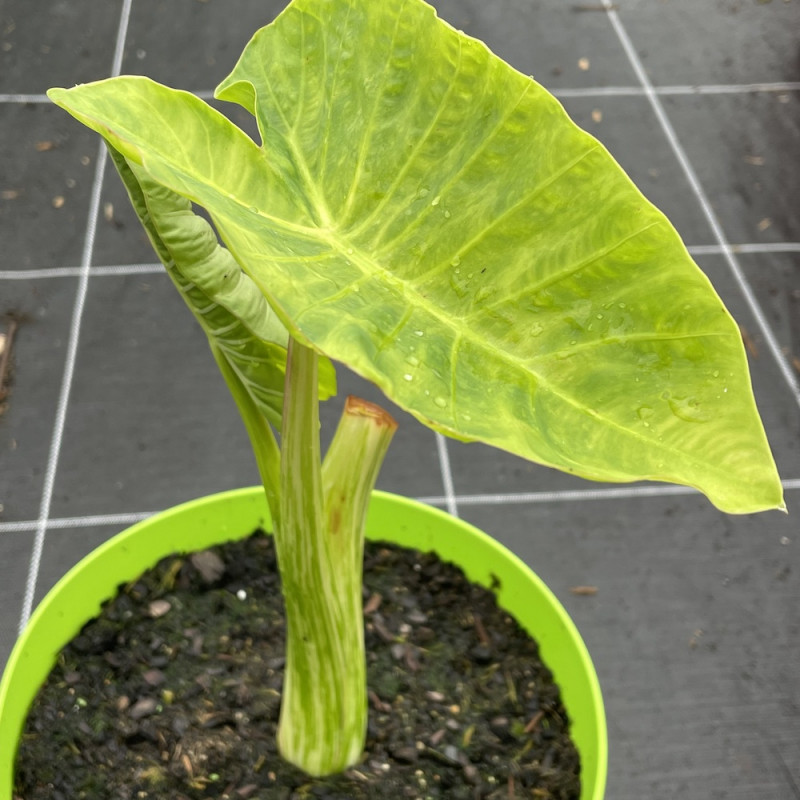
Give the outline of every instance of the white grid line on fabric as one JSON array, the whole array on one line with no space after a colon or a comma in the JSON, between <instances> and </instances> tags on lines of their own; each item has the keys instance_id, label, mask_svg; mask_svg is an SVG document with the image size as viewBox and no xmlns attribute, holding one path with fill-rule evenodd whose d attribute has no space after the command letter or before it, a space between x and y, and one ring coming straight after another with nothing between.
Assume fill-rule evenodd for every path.
<instances>
[{"instance_id":1,"label":"white grid line on fabric","mask_svg":"<svg viewBox=\"0 0 800 800\"><path fill-rule=\"evenodd\" d=\"M71 528L79 528L98 527L109 525L129 526L151 516L158 512L135 512L126 513L57 518L51 518L47 520L47 531ZM35 520L25 520L12 522L0 523L0 534L21 533L35 531L39 523Z\"/></svg>"},{"instance_id":2,"label":"white grid line on fabric","mask_svg":"<svg viewBox=\"0 0 800 800\"><path fill-rule=\"evenodd\" d=\"M0 104L47 104L51 103L46 94L0 94Z\"/></svg>"},{"instance_id":3,"label":"white grid line on fabric","mask_svg":"<svg viewBox=\"0 0 800 800\"><path fill-rule=\"evenodd\" d=\"M716 255L724 255L727 249L736 254L767 254L800 253L800 242L779 242L775 243L747 243L728 245L727 248L719 244L693 245L686 246L692 256ZM31 268L23 270L0 270L0 280L18 280L78 277L81 273L81 267L40 268ZM155 274L163 271L163 265L156 262L125 265L102 265L90 267L90 277L108 277Z\"/></svg>"},{"instance_id":4,"label":"white grid line on fabric","mask_svg":"<svg viewBox=\"0 0 800 800\"><path fill-rule=\"evenodd\" d=\"M445 495L445 503L448 513L455 517L459 517L458 510L458 505L456 499L447 443L447 441L443 435L437 432L436 439L437 452Z\"/></svg>"},{"instance_id":5,"label":"white grid line on fabric","mask_svg":"<svg viewBox=\"0 0 800 800\"><path fill-rule=\"evenodd\" d=\"M800 82L775 82L773 83L690 85L658 86L652 88L654 93L659 96L712 95L727 94L784 93L800 91ZM552 93L561 98L602 97L647 97L647 91L644 87L630 86L610 86L606 87L550 89Z\"/></svg>"},{"instance_id":6,"label":"white grid line on fabric","mask_svg":"<svg viewBox=\"0 0 800 800\"><path fill-rule=\"evenodd\" d=\"M727 262L733 276L764 337L770 351L797 404L800 405L800 386L754 293L711 205L692 165L663 107L648 78L641 61L621 21L610 0L603 0L608 18L643 89L670 145L681 166L695 196L698 201Z\"/></svg>"},{"instance_id":7,"label":"white grid line on fabric","mask_svg":"<svg viewBox=\"0 0 800 800\"><path fill-rule=\"evenodd\" d=\"M692 488L675 485L645 485L592 489L561 490L530 492L496 493L451 495L457 506L492 506L510 504L516 505L635 499L647 499L681 495L702 495ZM157 511L93 515L48 519L47 524L48 530L110 526L128 526L154 515ZM35 531L39 523L36 519L0 523L0 535ZM448 496L417 496L416 501L436 506L447 507L449 500ZM785 492L800 490L800 478L781 480Z\"/></svg>"},{"instance_id":8,"label":"white grid line on fabric","mask_svg":"<svg viewBox=\"0 0 800 800\"><path fill-rule=\"evenodd\" d=\"M800 82L762 82L764 83L731 84L665 85L652 87L652 91L660 96L739 94L770 93L788 93L800 91ZM647 90L639 86L601 86L583 88L573 87L557 88L547 87L555 96L563 98L620 97L647 97ZM0 104L50 104L46 94L32 94L0 93ZM213 90L200 90L192 93L204 100L213 99Z\"/></svg>"},{"instance_id":9,"label":"white grid line on fabric","mask_svg":"<svg viewBox=\"0 0 800 800\"><path fill-rule=\"evenodd\" d=\"M690 495L703 496L700 492L690 487L677 485L655 486L645 485L595 489L559 490L531 492L493 493L456 495L455 499L460 506L490 506L510 504L518 505L556 503L568 503L585 501L637 499L644 499L682 495ZM421 502L433 505L446 505L446 497L429 496L416 498ZM800 479L789 479L781 481L784 491L800 490Z\"/></svg>"},{"instance_id":10,"label":"white grid line on fabric","mask_svg":"<svg viewBox=\"0 0 800 800\"><path fill-rule=\"evenodd\" d=\"M727 249L737 254L768 254L791 253L800 253L800 243L788 242L782 243L748 243L728 245L727 248L718 244L689 246L688 249L692 255L719 255L724 254Z\"/></svg>"},{"instance_id":11,"label":"white grid line on fabric","mask_svg":"<svg viewBox=\"0 0 800 800\"><path fill-rule=\"evenodd\" d=\"M70 327L66 358L45 475L39 515L31 555L19 623L19 633L24 630L32 611L49 517L56 472L57 470L75 366L83 314L87 292L106 161L104 144L100 143L90 198L87 224L81 261L81 268ZM132 0L124 0L117 35L111 73L116 75L120 73Z\"/></svg>"}]
</instances>

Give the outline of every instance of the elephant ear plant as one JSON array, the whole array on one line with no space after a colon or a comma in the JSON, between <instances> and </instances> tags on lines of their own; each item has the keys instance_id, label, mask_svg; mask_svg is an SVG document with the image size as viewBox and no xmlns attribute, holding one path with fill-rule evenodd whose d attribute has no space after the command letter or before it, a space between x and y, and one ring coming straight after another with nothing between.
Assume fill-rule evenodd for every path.
<instances>
[{"instance_id":1,"label":"elephant ear plant","mask_svg":"<svg viewBox=\"0 0 800 800\"><path fill-rule=\"evenodd\" d=\"M375 383L392 401L438 432L465 441L482 441L545 465L595 480L622 482L644 479L675 482L697 488L724 512L743 513L782 507L782 489L755 406L739 329L663 214L647 202L600 143L571 123L559 103L533 80L515 71L480 43L448 26L423 0L293 0L272 24L258 31L214 96L240 104L257 119L260 145L199 98L140 77L122 77L49 92L51 99L104 137L139 217L170 276L205 332L250 434L273 518L288 621L287 659L278 743L284 757L315 776L343 770L363 754L367 713L361 591L363 528L368 498L396 424L381 408L350 398L325 461L320 458L318 402L335 393L334 359ZM214 227L193 212L192 203L206 209Z\"/></svg>"}]
</instances>

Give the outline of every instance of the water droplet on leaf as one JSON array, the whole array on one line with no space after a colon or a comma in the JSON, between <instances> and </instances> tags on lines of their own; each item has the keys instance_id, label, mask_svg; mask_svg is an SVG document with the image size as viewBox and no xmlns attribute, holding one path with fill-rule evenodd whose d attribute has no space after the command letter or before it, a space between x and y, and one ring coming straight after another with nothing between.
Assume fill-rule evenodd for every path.
<instances>
[{"instance_id":1,"label":"water droplet on leaf","mask_svg":"<svg viewBox=\"0 0 800 800\"><path fill-rule=\"evenodd\" d=\"M680 398L670 397L668 401L670 409L675 416L685 421L699 423L708 422L711 418L710 413L703 409L698 401L692 397Z\"/></svg>"},{"instance_id":2,"label":"water droplet on leaf","mask_svg":"<svg viewBox=\"0 0 800 800\"><path fill-rule=\"evenodd\" d=\"M648 419L653 416L654 412L653 408L645 405L637 409L637 414L640 420L644 420Z\"/></svg>"},{"instance_id":3,"label":"water droplet on leaf","mask_svg":"<svg viewBox=\"0 0 800 800\"><path fill-rule=\"evenodd\" d=\"M435 405L441 408L442 408L446 407L447 403L447 401L442 397L436 397L434 400Z\"/></svg>"}]
</instances>

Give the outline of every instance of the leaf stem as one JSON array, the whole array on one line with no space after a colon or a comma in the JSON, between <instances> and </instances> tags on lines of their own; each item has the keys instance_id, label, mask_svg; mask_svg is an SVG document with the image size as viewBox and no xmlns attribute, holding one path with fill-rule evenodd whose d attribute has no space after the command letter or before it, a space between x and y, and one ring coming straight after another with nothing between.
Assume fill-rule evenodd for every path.
<instances>
[{"instance_id":1,"label":"leaf stem","mask_svg":"<svg viewBox=\"0 0 800 800\"><path fill-rule=\"evenodd\" d=\"M367 716L366 668L361 587L364 523L371 490L396 425L379 407L348 397L348 401L323 469L320 458L316 352L291 338L288 351L281 456L280 523L275 532L287 617L286 663L278 741L282 756L311 775L333 774L356 763L364 750Z\"/></svg>"},{"instance_id":2,"label":"leaf stem","mask_svg":"<svg viewBox=\"0 0 800 800\"><path fill-rule=\"evenodd\" d=\"M242 383L240 378L213 337L209 336L209 343L211 351L236 404L248 435L256 461L262 483L264 487L274 528L280 527L280 452L273 430L268 421Z\"/></svg>"}]
</instances>

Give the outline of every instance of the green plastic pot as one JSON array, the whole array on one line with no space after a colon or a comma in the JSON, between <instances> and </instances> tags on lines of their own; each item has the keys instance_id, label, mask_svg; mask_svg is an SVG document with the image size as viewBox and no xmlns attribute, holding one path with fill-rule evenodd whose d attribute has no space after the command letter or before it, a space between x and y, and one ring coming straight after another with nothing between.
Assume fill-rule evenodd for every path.
<instances>
[{"instance_id":1,"label":"green plastic pot","mask_svg":"<svg viewBox=\"0 0 800 800\"><path fill-rule=\"evenodd\" d=\"M18 741L31 703L54 663L59 651L123 584L133 579L171 552L188 552L246 536L259 526L269 529L270 520L262 487L255 487L213 495L172 508L136 524L99 547L65 575L39 605L13 651L0 684L0 800L12 799L14 763ZM571 733L582 760L582 800L603 800L607 767L607 734L599 682L585 646L571 619L550 590L520 559L483 532L437 509L387 493L375 492L370 506L366 536L426 551L435 550L443 560L457 563L472 581L488 586L498 578L497 601L538 640L541 654L561 687L562 698L572 722Z\"/></svg>"}]
</instances>

